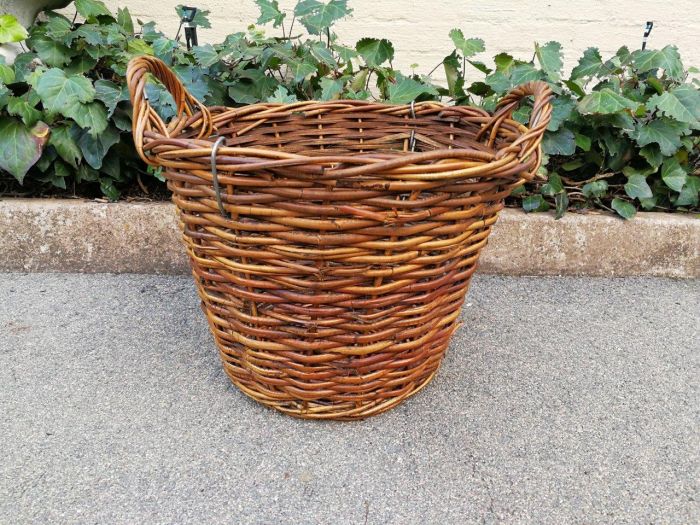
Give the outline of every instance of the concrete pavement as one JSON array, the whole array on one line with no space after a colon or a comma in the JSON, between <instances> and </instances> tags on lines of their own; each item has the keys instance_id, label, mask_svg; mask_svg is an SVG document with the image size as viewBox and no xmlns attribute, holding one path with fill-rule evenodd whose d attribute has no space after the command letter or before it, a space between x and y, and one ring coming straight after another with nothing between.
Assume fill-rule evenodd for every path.
<instances>
[{"instance_id":1,"label":"concrete pavement","mask_svg":"<svg viewBox=\"0 0 700 525\"><path fill-rule=\"evenodd\" d=\"M477 275L463 313L463 324L437 377L424 391L388 414L355 423L309 422L284 417L249 400L232 387L222 371L190 278L124 275L0 274L0 523L229 523L234 524L693 523L700 521L698 481L700 474L698 301L700 282L649 279L506 278Z\"/></svg>"}]
</instances>

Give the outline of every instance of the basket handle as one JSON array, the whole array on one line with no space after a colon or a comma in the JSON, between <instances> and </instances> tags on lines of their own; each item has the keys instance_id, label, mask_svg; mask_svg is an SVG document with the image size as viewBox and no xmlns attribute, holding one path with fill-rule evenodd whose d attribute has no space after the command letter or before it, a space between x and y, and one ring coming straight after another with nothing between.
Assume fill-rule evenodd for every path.
<instances>
[{"instance_id":1,"label":"basket handle","mask_svg":"<svg viewBox=\"0 0 700 525\"><path fill-rule=\"evenodd\" d=\"M143 149L145 132L154 130L166 137L177 134L186 127L199 128L198 138L208 137L212 134L213 126L211 113L205 106L189 93L180 80L164 62L153 56L143 55L132 59L129 63L127 71L127 83L133 108L133 136L137 151L143 160L148 163L153 164L152 160L147 157ZM177 115L166 125L162 119L149 103L146 88L149 73L163 83L168 92L172 95L177 107ZM199 110L200 114L195 114L195 109Z\"/></svg>"},{"instance_id":2,"label":"basket handle","mask_svg":"<svg viewBox=\"0 0 700 525\"><path fill-rule=\"evenodd\" d=\"M490 129L488 145L493 146L501 124L507 119L511 119L513 112L524 98L530 95L534 96L534 102L528 126L528 131L522 135L507 147L498 151L498 158L510 152L517 152L519 158L525 158L538 148L551 118L552 108L551 101L553 95L548 83L541 81L530 81L514 88L501 99L492 118L479 132L476 137L478 141Z\"/></svg>"}]
</instances>

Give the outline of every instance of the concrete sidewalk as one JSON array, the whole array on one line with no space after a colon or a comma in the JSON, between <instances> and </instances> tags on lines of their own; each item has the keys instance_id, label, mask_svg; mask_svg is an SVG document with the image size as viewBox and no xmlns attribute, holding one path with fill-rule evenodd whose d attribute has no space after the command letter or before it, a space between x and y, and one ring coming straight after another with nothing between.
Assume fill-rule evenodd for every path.
<instances>
[{"instance_id":1,"label":"concrete sidewalk","mask_svg":"<svg viewBox=\"0 0 700 525\"><path fill-rule=\"evenodd\" d=\"M307 422L285 417L254 403L232 387L222 371L190 278L122 275L0 274L0 523L181 523L276 524L651 523L697 523L700 519L698 481L700 474L698 301L700 282L645 279L507 278L476 276L463 315L464 322L435 381L417 396L388 414L357 423Z\"/></svg>"}]
</instances>

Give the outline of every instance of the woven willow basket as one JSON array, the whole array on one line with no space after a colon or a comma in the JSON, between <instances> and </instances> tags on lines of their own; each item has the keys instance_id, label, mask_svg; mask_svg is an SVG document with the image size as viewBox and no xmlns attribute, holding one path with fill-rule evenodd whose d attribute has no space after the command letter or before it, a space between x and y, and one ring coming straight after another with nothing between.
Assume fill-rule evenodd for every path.
<instances>
[{"instance_id":1,"label":"woven willow basket","mask_svg":"<svg viewBox=\"0 0 700 525\"><path fill-rule=\"evenodd\" d=\"M540 163L540 142L551 115L551 92L545 83L533 82L520 86L504 97L493 116L478 108L447 106L432 101L402 106L359 101L302 102L290 104L263 103L239 108L205 107L187 93L178 79L162 62L149 56L133 59L127 75L134 112L133 135L138 152L147 163L162 167L180 214L183 236L199 293L227 375L247 395L282 412L303 418L354 419L381 413L422 389L436 373L458 321L461 306L478 258L505 198L513 189L533 177ZM144 91L150 73L162 82L177 102L178 114L167 126L150 106ZM535 96L529 129L510 118L520 99Z\"/></svg>"}]
</instances>

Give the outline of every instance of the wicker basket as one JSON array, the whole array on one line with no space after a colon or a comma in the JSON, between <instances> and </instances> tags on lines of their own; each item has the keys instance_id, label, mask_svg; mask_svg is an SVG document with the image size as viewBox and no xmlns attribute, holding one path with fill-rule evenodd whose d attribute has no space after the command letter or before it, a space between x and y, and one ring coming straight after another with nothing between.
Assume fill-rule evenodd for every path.
<instances>
[{"instance_id":1,"label":"wicker basket","mask_svg":"<svg viewBox=\"0 0 700 525\"><path fill-rule=\"evenodd\" d=\"M264 404L296 417L326 419L355 419L381 413L424 388L436 372L458 323L461 306L480 253L510 191L533 177L540 163L540 142L551 115L550 90L544 82L531 82L515 89L502 100L493 116L481 109L424 102L402 106L360 101L300 102L286 105L266 103L237 108L205 107L187 93L178 79L162 62L149 56L133 59L127 75L134 112L133 135L138 152L147 163L162 167L180 214L183 236L201 299L227 375L246 394ZM144 91L150 72L172 93L178 107L177 115L167 126L150 106ZM535 95L529 129L510 118L520 99Z\"/></svg>"}]
</instances>

